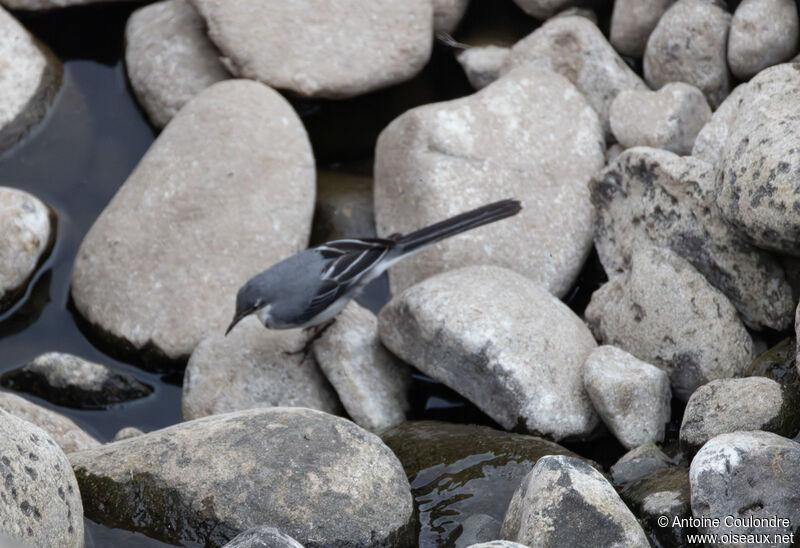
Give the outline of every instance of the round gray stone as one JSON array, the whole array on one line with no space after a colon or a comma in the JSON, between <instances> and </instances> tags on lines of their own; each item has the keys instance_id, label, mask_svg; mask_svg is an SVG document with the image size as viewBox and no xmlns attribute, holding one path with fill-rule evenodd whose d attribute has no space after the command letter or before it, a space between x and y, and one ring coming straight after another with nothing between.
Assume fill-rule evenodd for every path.
<instances>
[{"instance_id":1,"label":"round gray stone","mask_svg":"<svg viewBox=\"0 0 800 548\"><path fill-rule=\"evenodd\" d=\"M800 24L796 2L792 0L743 0L736 9L733 15L728 42L728 63L733 74L741 80L747 80L765 68L788 60L797 53Z\"/></svg>"}]
</instances>

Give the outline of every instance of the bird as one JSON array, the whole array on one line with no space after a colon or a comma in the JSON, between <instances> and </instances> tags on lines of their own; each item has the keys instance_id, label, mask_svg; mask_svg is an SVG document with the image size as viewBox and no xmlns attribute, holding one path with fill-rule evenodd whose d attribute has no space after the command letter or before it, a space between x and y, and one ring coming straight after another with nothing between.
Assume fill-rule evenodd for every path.
<instances>
[{"instance_id":1,"label":"bird","mask_svg":"<svg viewBox=\"0 0 800 548\"><path fill-rule=\"evenodd\" d=\"M319 335L363 288L397 262L445 239L475 228L516 215L523 208L519 200L507 199L488 204L404 235L397 233L384 238L350 238L331 241L300 252L275 264L247 281L237 292L234 318L226 331L226 336L246 317L254 313L266 328L277 330L299 328L316 331L312 339Z\"/></svg>"}]
</instances>

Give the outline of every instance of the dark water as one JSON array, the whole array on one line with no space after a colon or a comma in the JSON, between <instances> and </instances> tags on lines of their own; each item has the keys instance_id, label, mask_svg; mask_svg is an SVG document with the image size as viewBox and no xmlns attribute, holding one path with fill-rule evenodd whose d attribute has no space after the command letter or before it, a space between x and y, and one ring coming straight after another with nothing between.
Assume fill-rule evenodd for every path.
<instances>
[{"instance_id":1,"label":"dark water","mask_svg":"<svg viewBox=\"0 0 800 548\"><path fill-rule=\"evenodd\" d=\"M146 432L180 422L181 371L158 374L115 359L99 350L80 329L69 307L69 280L72 263L82 238L154 140L155 134L137 105L129 87L122 62L124 23L136 4L118 3L53 11L45 14L16 14L31 31L65 63L65 81L56 104L46 120L20 145L0 157L0 184L25 189L48 203L58 214L57 235L53 251L37 273L24 298L0 317L0 373L19 367L45 351L63 351L130 373L155 389L151 397L101 410L84 411L57 407L36 398L31 399L68 416L101 441L108 441L121 427L136 426ZM326 167L370 158L379 131L402 112L417 105L450 99L473 93L449 48L438 44L431 63L418 77L407 83L355 99L343 101L306 101L290 98L307 126L318 162ZM420 374L414 376L411 418L494 425L489 418L452 391ZM495 0L475 0L456 39L479 44L483 38L474 30L480 26L486 35L502 36L509 44L533 30L535 23L509 2L498 6ZM167 546L139 535L88 523L87 546L93 548L112 546ZM565 300L580 314L604 275L595 256L589 262L573 292ZM591 450L607 457L589 456L604 462L619 453L619 445L594 444ZM373 287L367 302L375 310L386 297L385 285Z\"/></svg>"}]
</instances>

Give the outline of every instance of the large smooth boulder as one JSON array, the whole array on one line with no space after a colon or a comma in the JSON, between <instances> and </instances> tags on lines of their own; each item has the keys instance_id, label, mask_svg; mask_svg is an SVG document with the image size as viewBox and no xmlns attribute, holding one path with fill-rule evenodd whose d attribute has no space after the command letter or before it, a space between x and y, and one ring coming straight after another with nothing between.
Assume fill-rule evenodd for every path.
<instances>
[{"instance_id":1,"label":"large smooth boulder","mask_svg":"<svg viewBox=\"0 0 800 548\"><path fill-rule=\"evenodd\" d=\"M666 423L669 422L671 394L669 377L663 370L640 360L628 353L612 346L601 346L592 351L584 365L584 385L593 405L603 421L619 441L629 449L648 443L663 441Z\"/></svg>"},{"instance_id":2,"label":"large smooth boulder","mask_svg":"<svg viewBox=\"0 0 800 548\"><path fill-rule=\"evenodd\" d=\"M727 60L732 72L739 79L746 80L768 67L788 60L797 53L800 24L796 2L792 0L743 0L738 6L733 14L728 42Z\"/></svg>"},{"instance_id":3,"label":"large smooth boulder","mask_svg":"<svg viewBox=\"0 0 800 548\"><path fill-rule=\"evenodd\" d=\"M431 0L370 0L341 0L333 4L304 0L288 2L284 0L190 0L207 22L209 38L219 47L231 72L239 77L259 80L275 88L286 89L306 97L345 98L365 93L410 79L420 71L428 60L432 46L434 14Z\"/></svg>"},{"instance_id":4,"label":"large smooth boulder","mask_svg":"<svg viewBox=\"0 0 800 548\"><path fill-rule=\"evenodd\" d=\"M449 239L396 264L389 273L392 292L396 294L415 283L437 273L472 264L492 264L509 268L533 279L555 295L563 295L570 289L590 250L593 209L589 199L587 181L604 164L603 138L597 116L582 96L563 76L531 67L521 67L473 95L448 102L426 105L410 110L392 122L381 134L376 148L375 173L375 199L377 231L381 235L409 232L498 199L515 198L522 201L523 211L512 218Z\"/></svg>"},{"instance_id":5,"label":"large smooth boulder","mask_svg":"<svg viewBox=\"0 0 800 548\"><path fill-rule=\"evenodd\" d=\"M800 498L800 444L773 433L756 431L723 434L712 439L703 446L692 461L690 469L691 501L692 514L696 518L705 518L698 528L701 533L721 535L727 533L739 535L768 534L770 539L777 534L786 536L785 542L775 541L772 546L791 546L789 535L797 532L800 521L800 506L797 502Z\"/></svg>"},{"instance_id":6,"label":"large smooth boulder","mask_svg":"<svg viewBox=\"0 0 800 548\"><path fill-rule=\"evenodd\" d=\"M5 151L22 139L32 127L43 119L56 96L61 83L63 70L61 64L52 53L31 34L10 14L0 7L0 36L4 37L0 45L0 64L3 68L0 72L0 152ZM20 7L13 4L19 0L4 0L3 4L10 8Z\"/></svg>"},{"instance_id":7,"label":"large smooth boulder","mask_svg":"<svg viewBox=\"0 0 800 548\"><path fill-rule=\"evenodd\" d=\"M314 410L297 408L272 408L245 411L203 418L70 456L78 480L87 517L99 523L131 530L174 544L188 541L220 546L250 528L267 523L309 548L327 546L353 547L370 546L411 546L413 533L413 504L408 482L398 459L378 438L346 420Z\"/></svg>"},{"instance_id":8,"label":"large smooth boulder","mask_svg":"<svg viewBox=\"0 0 800 548\"><path fill-rule=\"evenodd\" d=\"M398 360L384 348L380 341L378 330L378 321L374 313L352 301L336 318L335 323L328 328L313 345L313 353L321 369L336 391L347 413L356 424L368 430L377 432L402 423L410 407L407 396L411 378L409 367Z\"/></svg>"},{"instance_id":9,"label":"large smooth boulder","mask_svg":"<svg viewBox=\"0 0 800 548\"><path fill-rule=\"evenodd\" d=\"M796 408L798 401L789 390L784 390L778 382L764 377L743 378L714 380L700 387L690 398L685 409L680 431L680 443L690 453L696 452L702 445L715 436L729 432L759 430L770 431L789 437L796 435L800 429L800 414Z\"/></svg>"},{"instance_id":10,"label":"large smooth boulder","mask_svg":"<svg viewBox=\"0 0 800 548\"><path fill-rule=\"evenodd\" d=\"M440 381L471 401L504 428L542 434L558 439L587 436L600 423L583 385L582 368L585 359L596 346L591 334L579 317L542 287L513 271L492 266L477 266L455 270L432 277L404 291L383 308L379 316L380 339L391 351L429 376Z\"/></svg>"},{"instance_id":11,"label":"large smooth boulder","mask_svg":"<svg viewBox=\"0 0 800 548\"><path fill-rule=\"evenodd\" d=\"M341 413L341 404L310 352L305 352L306 334L296 330L284 331L268 330L254 317L249 317L240 323L229 335L215 334L200 343L189 360L183 380L182 411L184 421L211 415L262 407L305 407L335 414Z\"/></svg>"},{"instance_id":12,"label":"large smooth boulder","mask_svg":"<svg viewBox=\"0 0 800 548\"><path fill-rule=\"evenodd\" d=\"M595 23L580 15L570 15L551 19L528 36L514 45L504 67L505 71L527 64L559 73L573 83L597 112L606 134L610 137L609 109L617 94L626 89L648 89L643 81L625 62L608 42Z\"/></svg>"},{"instance_id":13,"label":"large smooth boulder","mask_svg":"<svg viewBox=\"0 0 800 548\"><path fill-rule=\"evenodd\" d=\"M94 409L146 397L154 391L151 387L140 382L130 374L115 371L106 366L85 360L77 356L56 352L49 352L39 356L21 368L10 371L0 376L0 382L4 387L38 396L54 404L73 408Z\"/></svg>"},{"instance_id":14,"label":"large smooth boulder","mask_svg":"<svg viewBox=\"0 0 800 548\"><path fill-rule=\"evenodd\" d=\"M313 213L315 174L314 161L306 133L294 110L278 93L259 83L232 79L209 87L181 110L148 151L84 238L73 266L71 292L77 311L114 345L133 351L142 362L150 355L173 360L185 360L200 341L210 334L223 333L233 314L237 289L248 279L270 265L306 247Z\"/></svg>"},{"instance_id":15,"label":"large smooth boulder","mask_svg":"<svg viewBox=\"0 0 800 548\"><path fill-rule=\"evenodd\" d=\"M212 84L227 79L230 75L221 62L219 53L206 35L204 22L187 0L165 0L141 8L133 13L128 20L125 32L125 63L130 82L138 100L145 110L154 126L161 128L191 99Z\"/></svg>"},{"instance_id":16,"label":"large smooth boulder","mask_svg":"<svg viewBox=\"0 0 800 548\"><path fill-rule=\"evenodd\" d=\"M47 255L54 240L55 226L48 206L32 195L21 190L0 186L0 233L3 239L3 244L0 248L0 312L4 311L23 294L37 267Z\"/></svg>"},{"instance_id":17,"label":"large smooth boulder","mask_svg":"<svg viewBox=\"0 0 800 548\"><path fill-rule=\"evenodd\" d=\"M685 401L700 386L714 379L739 376L752 358L753 341L734 308L724 295L714 288L686 261L667 249L647 248L633 254L629 271L614 277L594 293L585 313L586 319L596 338L603 343L620 347L640 359L664 369L670 376L673 394Z\"/></svg>"},{"instance_id":18,"label":"large smooth boulder","mask_svg":"<svg viewBox=\"0 0 800 548\"><path fill-rule=\"evenodd\" d=\"M61 414L36 404L26 399L5 391L0 391L0 409L18 417L46 431L61 448L65 453L69 453L94 448L100 445L99 441L85 431L72 420Z\"/></svg>"},{"instance_id":19,"label":"large smooth boulder","mask_svg":"<svg viewBox=\"0 0 800 548\"><path fill-rule=\"evenodd\" d=\"M763 70L751 80L743 94L736 118L732 124L721 162L721 173L717 180L717 202L725 218L744 235L759 247L796 256L800 255L800 200L797 193L797 172L800 168L800 147L796 146L800 133L797 122L800 118L800 96L795 92L800 84L800 64L783 64Z\"/></svg>"},{"instance_id":20,"label":"large smooth boulder","mask_svg":"<svg viewBox=\"0 0 800 548\"><path fill-rule=\"evenodd\" d=\"M737 308L747 324L758 329L766 327L782 331L791 325L794 307L790 288L781 265L775 258L751 245L727 223L715 203L715 172L711 166L690 157L681 158L667 151L645 148L633 148L621 154L592 181L592 198L598 211L594 240L600 259L607 273L612 277L630 269L632 254L650 245L668 247L693 265L714 286L725 294Z\"/></svg>"},{"instance_id":21,"label":"large smooth boulder","mask_svg":"<svg viewBox=\"0 0 800 548\"><path fill-rule=\"evenodd\" d=\"M514 495L507 511L501 532L503 538L532 546L552 547L563 546L580 546L590 537L593 545L608 547L650 547L649 542L637 520L602 474L581 460L565 456L547 456L539 459Z\"/></svg>"},{"instance_id":22,"label":"large smooth boulder","mask_svg":"<svg viewBox=\"0 0 800 548\"><path fill-rule=\"evenodd\" d=\"M713 110L724 100L730 90L730 76L727 64L727 42L731 16L726 12L721 3L705 0L679 0L666 11L649 37L644 57L644 72L647 83L655 90L670 82L684 82L692 85L704 92Z\"/></svg>"},{"instance_id":23,"label":"large smooth boulder","mask_svg":"<svg viewBox=\"0 0 800 548\"><path fill-rule=\"evenodd\" d=\"M0 489L0 542L4 547L4 538L23 542L27 546L39 546L51 548L84 548L83 510L78 485L67 458L62 451L45 431L0 409L0 474L3 479Z\"/></svg>"}]
</instances>

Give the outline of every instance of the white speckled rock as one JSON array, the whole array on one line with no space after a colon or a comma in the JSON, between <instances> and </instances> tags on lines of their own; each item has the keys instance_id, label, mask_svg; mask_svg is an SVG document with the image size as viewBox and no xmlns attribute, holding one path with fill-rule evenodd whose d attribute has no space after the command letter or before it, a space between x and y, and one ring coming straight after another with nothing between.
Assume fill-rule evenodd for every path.
<instances>
[{"instance_id":1,"label":"white speckled rock","mask_svg":"<svg viewBox=\"0 0 800 548\"><path fill-rule=\"evenodd\" d=\"M151 387L140 382L132 375L115 371L105 365L97 364L69 354L54 352L49 352L39 356L21 368L7 372L0 377L3 386L38 396L54 404L67 407L95 409L148 396L153 391Z\"/></svg>"},{"instance_id":2,"label":"white speckled rock","mask_svg":"<svg viewBox=\"0 0 800 548\"><path fill-rule=\"evenodd\" d=\"M644 72L646 80L652 88L657 89L670 82L681 81L695 86L704 92L713 110L723 101L730 91L730 77L727 64L727 41L731 16L716 1L702 0L679 0L665 12L649 37L644 57Z\"/></svg>"},{"instance_id":3,"label":"white speckled rock","mask_svg":"<svg viewBox=\"0 0 800 548\"><path fill-rule=\"evenodd\" d=\"M49 208L41 201L26 192L12 188L0 186L0 233L3 243L0 247L0 312L4 311L23 294L37 266L43 259L51 246L54 236L54 229Z\"/></svg>"},{"instance_id":4,"label":"white speckled rock","mask_svg":"<svg viewBox=\"0 0 800 548\"><path fill-rule=\"evenodd\" d=\"M597 116L579 92L566 79L554 73L523 66L470 97L414 108L393 121L380 135L375 155L375 197L377 230L380 235L408 232L496 200L513 197L522 201L523 211L515 217L451 238L396 264L390 272L391 289L395 294L414 283L442 271L473 264L493 264L509 268L530 277L555 295L564 295L572 285L591 247L592 208L586 183L603 164L605 147Z\"/></svg>"},{"instance_id":5,"label":"white speckled rock","mask_svg":"<svg viewBox=\"0 0 800 548\"><path fill-rule=\"evenodd\" d=\"M637 58L641 57L644 53L648 38L663 14L675 0L615 0L613 8L610 30L610 42L620 54Z\"/></svg>"},{"instance_id":6,"label":"white speckled rock","mask_svg":"<svg viewBox=\"0 0 800 548\"><path fill-rule=\"evenodd\" d=\"M534 282L509 270L491 266L475 266L447 272L428 279L404 291L383 308L379 316L380 339L392 352L428 375L442 382L471 401L506 429L518 428L559 439L589 435L599 422L583 386L581 368L596 343L585 325L572 311Z\"/></svg>"},{"instance_id":7,"label":"white speckled rock","mask_svg":"<svg viewBox=\"0 0 800 548\"><path fill-rule=\"evenodd\" d=\"M0 7L0 34L3 38L0 42L0 95L0 153L14 145L36 124L43 118L58 92L62 77L62 68L60 63L48 49L40 43L8 12ZM6 2L7 7L16 7Z\"/></svg>"},{"instance_id":8,"label":"white speckled rock","mask_svg":"<svg viewBox=\"0 0 800 548\"><path fill-rule=\"evenodd\" d=\"M260 526L244 532L237 536L222 548L304 548L302 545L292 538L282 533L274 527L264 526Z\"/></svg>"},{"instance_id":9,"label":"white speckled rock","mask_svg":"<svg viewBox=\"0 0 800 548\"><path fill-rule=\"evenodd\" d=\"M629 450L648 442L662 442L664 437L665 425L669 420L671 395L669 376L662 370L638 359L628 353L612 346L601 346L592 351L585 362L583 375L585 388L596 410L605 424L619 441Z\"/></svg>"},{"instance_id":10,"label":"white speckled rock","mask_svg":"<svg viewBox=\"0 0 800 548\"><path fill-rule=\"evenodd\" d=\"M734 379L722 379L709 382L698 389L689 400L686 407L680 431L680 444L692 453L698 450L708 440L720 434L740 431L761 430L770 431L787 436L794 436L800 428L800 417L796 408L796 402L786 395L780 385L773 380L762 377L749 377Z\"/></svg>"},{"instance_id":11,"label":"white speckled rock","mask_svg":"<svg viewBox=\"0 0 800 548\"><path fill-rule=\"evenodd\" d=\"M543 20L548 19L560 11L576 3L576 0L514 0L515 3L528 14L538 19Z\"/></svg>"},{"instance_id":12,"label":"white speckled rock","mask_svg":"<svg viewBox=\"0 0 800 548\"><path fill-rule=\"evenodd\" d=\"M708 281L727 296L742 315L746 323L760 330L764 326L779 330L787 329L791 325L794 307L790 287L780 264L774 257L754 247L738 234L724 219L715 204L715 172L709 165L690 157L679 157L667 151L641 147L627 150L594 179L591 185L592 198L598 212L595 230L595 244L604 269L612 276L628 269L634 252L650 245L668 247L688 261L704 275Z\"/></svg>"},{"instance_id":13,"label":"white speckled rock","mask_svg":"<svg viewBox=\"0 0 800 548\"><path fill-rule=\"evenodd\" d=\"M693 156L710 164L716 171L719 167L726 142L732 125L738 115L738 111L744 92L747 88L747 84L739 84L728 96L713 114L711 119L701 130L696 137L692 152Z\"/></svg>"},{"instance_id":14,"label":"white speckled rock","mask_svg":"<svg viewBox=\"0 0 800 548\"><path fill-rule=\"evenodd\" d=\"M379 339L377 319L373 313L352 301L337 317L335 321L313 345L314 355L321 369L336 391L346 411L355 423L369 431L380 431L404 422L409 405L406 394L410 384L410 369L393 356L384 348Z\"/></svg>"},{"instance_id":15,"label":"white speckled rock","mask_svg":"<svg viewBox=\"0 0 800 548\"><path fill-rule=\"evenodd\" d=\"M594 293L585 313L586 319L596 338L603 343L618 346L640 359L664 369L669 373L674 394L686 402L694 390L713 379L739 376L752 358L752 339L739 318L735 309L723 294L713 287L686 261L667 249L647 248L633 254L630 270L614 277Z\"/></svg>"},{"instance_id":16,"label":"white speckled rock","mask_svg":"<svg viewBox=\"0 0 800 548\"><path fill-rule=\"evenodd\" d=\"M733 533L739 535L760 533L770 535L795 533L800 522L800 506L796 503L800 495L800 444L772 433L755 431L723 434L712 439L703 446L692 461L690 470L691 500L692 515L696 518L718 518L719 525L714 527L710 519L698 528L700 533L715 534ZM754 518L766 519L774 516L789 520L790 525L786 527L782 525L758 527L747 526L746 520ZM745 521L742 525L725 523L726 516ZM770 546L791 546L787 539L786 543L776 542Z\"/></svg>"},{"instance_id":17,"label":"white speckled rock","mask_svg":"<svg viewBox=\"0 0 800 548\"><path fill-rule=\"evenodd\" d=\"M236 291L245 281L268 266L299 251L307 246L314 204L315 168L308 138L300 120L287 101L276 92L257 82L231 79L209 87L184 107L164 130L94 224L80 246L72 272L72 295L77 311L114 343L129 346L145 361L146 350L171 359L185 359L205 336L223 333L234 312Z\"/></svg>"},{"instance_id":18,"label":"white speckled rock","mask_svg":"<svg viewBox=\"0 0 800 548\"><path fill-rule=\"evenodd\" d=\"M745 81L765 68L786 61L796 54L800 32L800 26L796 2L792 0L743 0L736 9L731 20L727 59L732 73L738 78Z\"/></svg>"},{"instance_id":19,"label":"white speckled rock","mask_svg":"<svg viewBox=\"0 0 800 548\"><path fill-rule=\"evenodd\" d=\"M597 112L606 134L610 136L609 115L610 105L619 92L626 89L647 89L644 83L617 53L595 24L585 17L573 15L551 19L528 36L514 45L504 67L504 72L524 64L532 64L538 68L552 70L567 78L583 93L587 100Z\"/></svg>"},{"instance_id":20,"label":"white speckled rock","mask_svg":"<svg viewBox=\"0 0 800 548\"><path fill-rule=\"evenodd\" d=\"M220 61L218 52L205 33L204 22L187 0L165 0L141 8L133 13L128 20L125 32L125 64L130 81L137 98L144 108L150 120L156 127L161 128L192 98L207 87L231 76Z\"/></svg>"},{"instance_id":21,"label":"white speckled rock","mask_svg":"<svg viewBox=\"0 0 800 548\"><path fill-rule=\"evenodd\" d=\"M666 85L657 91L633 89L621 91L611 105L609 113L611 129L616 139L623 147L646 146L668 150L680 155L690 154L697 135L705 124L711 119L712 113L702 92L694 86L680 82L674 82Z\"/></svg>"},{"instance_id":22,"label":"white speckled rock","mask_svg":"<svg viewBox=\"0 0 800 548\"><path fill-rule=\"evenodd\" d=\"M82 493L86 517L102 524L110 524L176 544L202 539L209 546L221 546L248 529L268 523L308 548L382 546L410 547L415 539L413 501L406 475L398 459L380 439L349 421L314 410L298 408L268 408L213 416L188 422L69 456Z\"/></svg>"},{"instance_id":23,"label":"white speckled rock","mask_svg":"<svg viewBox=\"0 0 800 548\"><path fill-rule=\"evenodd\" d=\"M0 409L31 423L44 430L52 437L65 453L81 451L99 446L100 442L86 432L70 419L65 416L38 405L8 392L0 391Z\"/></svg>"},{"instance_id":24,"label":"white speckled rock","mask_svg":"<svg viewBox=\"0 0 800 548\"><path fill-rule=\"evenodd\" d=\"M17 544L6 544L6 539L23 542L26 547L84 548L83 508L77 482L67 458L62 451L45 431L0 409L0 469L4 481L0 487L0 544L14 548Z\"/></svg>"},{"instance_id":25,"label":"white speckled rock","mask_svg":"<svg viewBox=\"0 0 800 548\"><path fill-rule=\"evenodd\" d=\"M796 93L800 82L800 64L781 64L762 71L751 80L743 93L737 116L731 125L730 132L722 157L721 171L716 181L717 203L726 219L758 247L800 257L800 198L797 192L797 181L800 170L800 128L797 123L800 118L800 96Z\"/></svg>"},{"instance_id":26,"label":"white speckled rock","mask_svg":"<svg viewBox=\"0 0 800 548\"><path fill-rule=\"evenodd\" d=\"M468 80L473 87L478 90L487 86L499 78L504 64L510 54L511 48L491 45L468 48L457 55L457 59L464 70Z\"/></svg>"},{"instance_id":27,"label":"white speckled rock","mask_svg":"<svg viewBox=\"0 0 800 548\"><path fill-rule=\"evenodd\" d=\"M340 0L333 4L302 0L287 2L283 0L190 0L207 22L209 36L225 56L225 62L232 73L240 77L259 80L275 88L286 89L307 97L345 98L365 93L410 79L420 71L430 56L433 34L433 6L431 0L370 0Z\"/></svg>"},{"instance_id":28,"label":"white speckled rock","mask_svg":"<svg viewBox=\"0 0 800 548\"><path fill-rule=\"evenodd\" d=\"M457 28L469 4L469 0L432 0L434 13L434 32L440 32L451 33Z\"/></svg>"},{"instance_id":29,"label":"white speckled rock","mask_svg":"<svg viewBox=\"0 0 800 548\"><path fill-rule=\"evenodd\" d=\"M590 537L592 545L619 548L646 548L650 545L644 532L635 517L625 505L609 482L598 471L579 459L565 456L547 456L540 458L514 495L507 511L501 532L502 537L534 547L545 546L583 546Z\"/></svg>"},{"instance_id":30,"label":"white speckled rock","mask_svg":"<svg viewBox=\"0 0 800 548\"><path fill-rule=\"evenodd\" d=\"M184 421L205 416L260 407L305 407L338 414L341 408L335 393L312 357L294 353L305 346L306 335L297 330L279 331L265 329L255 317L248 317L227 336L220 334L213 335L201 342L194 351L187 366L183 382L182 410Z\"/></svg>"}]
</instances>

